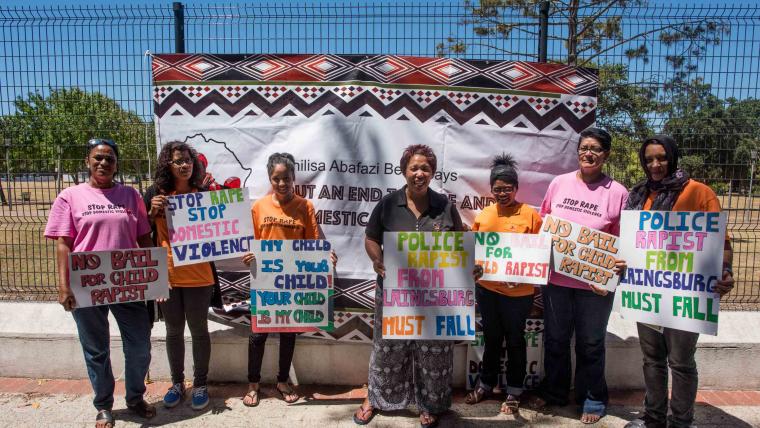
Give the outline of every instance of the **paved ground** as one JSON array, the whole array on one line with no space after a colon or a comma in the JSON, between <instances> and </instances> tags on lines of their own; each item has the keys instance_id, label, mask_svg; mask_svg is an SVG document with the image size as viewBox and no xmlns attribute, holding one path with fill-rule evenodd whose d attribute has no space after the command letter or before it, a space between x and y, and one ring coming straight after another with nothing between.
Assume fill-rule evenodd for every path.
<instances>
[{"instance_id":1,"label":"paved ground","mask_svg":"<svg viewBox=\"0 0 760 428\"><path fill-rule=\"evenodd\" d=\"M114 412L118 427L165 426L180 427L309 427L314 428L337 427L355 427L350 416L367 392L363 388L311 386L303 386L298 389L304 398L290 406L275 397L272 386L262 388L264 398L258 408L246 408L239 399L245 391L244 384L215 384L210 387L212 403L205 411L197 412L190 409L188 400L169 411L159 405L158 416L148 421L137 418L125 409L123 398L123 384L119 382ZM90 427L94 425L95 412L91 404L90 386L86 380L53 380L10 378L0 378L0 427ZM453 410L441 419L441 427L584 426L577 421L578 415L575 407L553 408L543 412L522 410L519 418L498 415L499 401L490 399L474 407L464 403L462 390L455 395ZM760 391L699 391L696 424L701 427L760 427ZM629 420L637 417L642 397L642 391L612 392L609 413L596 427L622 427ZM410 410L377 415L370 426L379 427L419 427L416 411ZM148 402L159 403L163 393L169 385L165 381L150 384L147 396Z\"/></svg>"}]
</instances>

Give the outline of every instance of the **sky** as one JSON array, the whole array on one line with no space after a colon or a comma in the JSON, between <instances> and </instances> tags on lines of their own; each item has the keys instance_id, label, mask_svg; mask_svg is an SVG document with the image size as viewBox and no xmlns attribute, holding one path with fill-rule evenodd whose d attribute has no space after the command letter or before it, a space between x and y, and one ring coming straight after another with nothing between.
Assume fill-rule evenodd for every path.
<instances>
[{"instance_id":1,"label":"sky","mask_svg":"<svg viewBox=\"0 0 760 428\"><path fill-rule=\"evenodd\" d=\"M12 100L33 91L46 92L50 88L74 86L104 93L120 102L122 106L150 120L152 113L148 52L174 52L174 24L171 2L119 1L119 7L107 7L110 3L94 1L77 1L61 8L61 1L39 0L2 0L0 4L0 115L14 112ZM466 39L471 44L464 58L527 60L536 52L536 37L517 33L510 41L476 38L471 27L461 23L466 15L460 3L449 1L428 2L416 1L287 2L273 1L239 5L222 2L185 3L186 51L210 53L299 53L436 55L435 45L450 37ZM656 15L668 15L674 20L694 20L719 13L729 17L730 32L722 35L723 43L709 49L698 70L719 97L758 98L760 70L760 7L756 5L740 10L714 10L714 2L698 0L680 1L672 2L651 1L651 5L667 9L641 11L644 16L628 19L623 24L624 34L649 31L668 21ZM681 52L685 46L664 47L654 39L649 45L652 58L649 62L635 61L630 63L630 80L636 82L663 82L671 75L663 57ZM623 54L629 43L612 50L604 57L608 61L628 63ZM550 58L562 58L565 48L559 41L549 44ZM551 22L550 34L561 36L566 30L564 23L558 19ZM496 51L493 46L513 52Z\"/></svg>"}]
</instances>

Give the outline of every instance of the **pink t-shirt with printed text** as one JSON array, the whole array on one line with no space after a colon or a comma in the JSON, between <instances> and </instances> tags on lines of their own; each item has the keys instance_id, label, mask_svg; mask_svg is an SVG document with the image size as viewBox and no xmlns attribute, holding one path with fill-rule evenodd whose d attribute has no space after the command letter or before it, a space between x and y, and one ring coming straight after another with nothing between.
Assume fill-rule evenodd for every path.
<instances>
[{"instance_id":1,"label":"pink t-shirt with printed text","mask_svg":"<svg viewBox=\"0 0 760 428\"><path fill-rule=\"evenodd\" d=\"M56 198L50 211L44 234L47 238L69 237L73 239L72 252L91 251L100 251L132 248L136 247L137 237L147 234L151 231L145 206L138 192L134 189L117 183L113 187L106 189L94 188L86 182L63 190Z\"/></svg>"},{"instance_id":2,"label":"pink t-shirt with printed text","mask_svg":"<svg viewBox=\"0 0 760 428\"><path fill-rule=\"evenodd\" d=\"M555 177L551 182L541 205L540 213L542 217L548 214L608 233L618 236L620 231L620 215L628 197L628 192L624 186L605 175L599 181L589 184L585 183L577 176L578 170ZM552 271L549 280L551 284L575 288L591 289L587 283L568 277Z\"/></svg>"}]
</instances>

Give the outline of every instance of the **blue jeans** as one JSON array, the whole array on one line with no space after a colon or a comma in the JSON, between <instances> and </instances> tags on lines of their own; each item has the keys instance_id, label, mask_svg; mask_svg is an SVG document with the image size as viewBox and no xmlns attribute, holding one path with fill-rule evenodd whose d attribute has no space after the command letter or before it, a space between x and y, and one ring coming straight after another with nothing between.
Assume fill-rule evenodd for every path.
<instances>
[{"instance_id":1,"label":"blue jeans","mask_svg":"<svg viewBox=\"0 0 760 428\"><path fill-rule=\"evenodd\" d=\"M544 369L545 375L540 388L540 395L550 404L567 405L571 378L571 356L570 351L571 337L575 334L576 363L574 384L575 402L583 406L583 412L600 415L604 415L608 399L608 390L605 377L605 339L607 326L613 302L614 294L609 292L606 296L595 295L592 291L559 286L549 284L543 288L545 329L544 334Z\"/></svg>"},{"instance_id":2,"label":"blue jeans","mask_svg":"<svg viewBox=\"0 0 760 428\"><path fill-rule=\"evenodd\" d=\"M142 401L146 388L144 383L151 359L150 326L147 308L143 302L128 303L75 309L73 313L83 351L88 373L95 395L93 403L97 410L112 409L115 383L110 360L110 338L108 318L109 309L113 314L120 330L125 358L125 384L127 405Z\"/></svg>"}]
</instances>

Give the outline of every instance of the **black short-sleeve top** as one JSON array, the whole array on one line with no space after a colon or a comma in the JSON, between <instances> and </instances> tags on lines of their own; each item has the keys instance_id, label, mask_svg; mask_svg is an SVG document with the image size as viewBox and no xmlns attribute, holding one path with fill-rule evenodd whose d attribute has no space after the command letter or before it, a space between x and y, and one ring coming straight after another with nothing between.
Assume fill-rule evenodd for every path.
<instances>
[{"instance_id":1,"label":"black short-sleeve top","mask_svg":"<svg viewBox=\"0 0 760 428\"><path fill-rule=\"evenodd\" d=\"M387 195L380 200L373 210L370 217L365 232L367 237L383 245L383 232L418 231L465 231L460 215L456 208L445 195L436 192L428 188L429 207L418 219L407 206L406 185L403 188Z\"/></svg>"}]
</instances>

